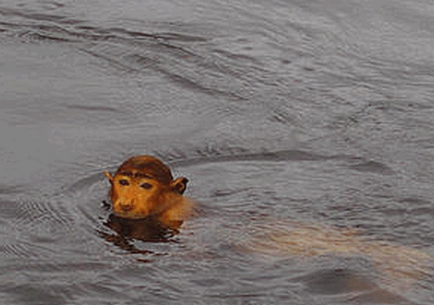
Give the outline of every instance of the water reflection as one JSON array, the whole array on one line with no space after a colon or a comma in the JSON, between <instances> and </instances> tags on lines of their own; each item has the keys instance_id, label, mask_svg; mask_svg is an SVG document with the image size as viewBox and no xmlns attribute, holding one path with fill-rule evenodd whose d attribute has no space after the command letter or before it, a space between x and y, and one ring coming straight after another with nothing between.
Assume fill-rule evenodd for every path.
<instances>
[{"instance_id":1,"label":"water reflection","mask_svg":"<svg viewBox=\"0 0 434 305\"><path fill-rule=\"evenodd\" d=\"M114 244L120 248L131 253L135 253L148 254L153 252L151 251L138 249L132 244L133 240L138 240L146 242L155 242L159 243L174 242L173 237L180 232L176 229L167 227L163 225L153 217L149 217L142 219L128 219L117 216L114 214L110 214L107 220L102 224L116 233L112 234L100 231L99 234L106 240Z\"/></svg>"}]
</instances>

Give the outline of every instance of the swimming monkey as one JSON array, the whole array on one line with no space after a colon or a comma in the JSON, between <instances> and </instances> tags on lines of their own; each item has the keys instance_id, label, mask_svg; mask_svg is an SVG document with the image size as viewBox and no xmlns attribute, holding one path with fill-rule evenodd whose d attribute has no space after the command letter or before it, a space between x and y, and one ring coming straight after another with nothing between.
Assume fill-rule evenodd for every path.
<instances>
[{"instance_id":1,"label":"swimming monkey","mask_svg":"<svg viewBox=\"0 0 434 305\"><path fill-rule=\"evenodd\" d=\"M165 165L161 160L151 156L143 155L133 157L122 163L113 176L108 172L104 173L111 185L109 194L112 204L112 209L115 215L128 219L136 219L153 218L161 224L173 228L178 228L189 215L192 210L192 201L182 195L185 192L188 181L187 177L181 177L174 179L169 167Z\"/></svg>"},{"instance_id":2,"label":"swimming monkey","mask_svg":"<svg viewBox=\"0 0 434 305\"><path fill-rule=\"evenodd\" d=\"M377 268L385 274L388 282L396 281L411 285L427 273L427 264L431 259L430 255L418 249L397 245L393 243L372 239L359 235L357 230L337 228L332 226L316 224L309 224L273 219L261 219L261 224L252 224L252 227L244 227L248 231L241 234L243 239L236 243L240 249L247 252L267 255L308 257L333 255L338 256L363 256L370 257ZM109 193L114 214L110 215L107 225L121 236L115 236L104 233L105 237L125 249L135 253L140 251L132 246L123 237L130 237L147 241L159 241L165 239L164 230L160 231L160 226L154 227L154 220L165 228L178 230L182 223L193 211L193 205L191 199L183 196L189 179L182 177L174 179L169 167L155 157L143 155L133 157L122 163L113 176L108 172L104 172L111 185ZM236 232L230 236L238 236Z\"/></svg>"}]
</instances>

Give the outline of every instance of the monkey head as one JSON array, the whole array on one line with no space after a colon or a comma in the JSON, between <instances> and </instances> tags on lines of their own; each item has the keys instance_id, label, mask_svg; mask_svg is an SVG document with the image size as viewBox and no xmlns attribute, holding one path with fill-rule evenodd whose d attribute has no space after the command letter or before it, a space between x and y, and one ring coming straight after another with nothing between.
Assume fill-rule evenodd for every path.
<instances>
[{"instance_id":1,"label":"monkey head","mask_svg":"<svg viewBox=\"0 0 434 305\"><path fill-rule=\"evenodd\" d=\"M108 179L111 185L109 193L112 204L113 211L116 215L124 218L137 219L152 216L156 217L164 222L177 221L182 220L189 209L190 205L188 201L182 195L185 191L188 179L184 177L173 179L170 168L158 159L151 156L136 156L127 160L121 165L113 176L109 172L105 172L105 175Z\"/></svg>"}]
</instances>

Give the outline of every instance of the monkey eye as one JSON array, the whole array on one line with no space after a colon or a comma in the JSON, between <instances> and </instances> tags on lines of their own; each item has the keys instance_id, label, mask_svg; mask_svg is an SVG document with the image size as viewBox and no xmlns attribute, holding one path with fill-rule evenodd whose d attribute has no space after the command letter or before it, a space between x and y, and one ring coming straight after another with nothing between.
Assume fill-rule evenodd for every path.
<instances>
[{"instance_id":1,"label":"monkey eye","mask_svg":"<svg viewBox=\"0 0 434 305\"><path fill-rule=\"evenodd\" d=\"M128 186L130 184L128 180L124 179L120 179L122 180L119 180L119 184L123 186Z\"/></svg>"},{"instance_id":2,"label":"monkey eye","mask_svg":"<svg viewBox=\"0 0 434 305\"><path fill-rule=\"evenodd\" d=\"M151 184L147 183L144 183L140 185L141 188L146 189L151 189L153 186Z\"/></svg>"}]
</instances>

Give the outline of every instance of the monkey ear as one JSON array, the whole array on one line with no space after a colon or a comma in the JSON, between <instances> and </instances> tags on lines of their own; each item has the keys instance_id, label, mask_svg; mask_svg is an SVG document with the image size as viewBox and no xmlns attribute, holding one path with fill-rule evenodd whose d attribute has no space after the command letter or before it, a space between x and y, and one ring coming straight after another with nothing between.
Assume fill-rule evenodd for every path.
<instances>
[{"instance_id":1,"label":"monkey ear","mask_svg":"<svg viewBox=\"0 0 434 305\"><path fill-rule=\"evenodd\" d=\"M104 174L107 178L109 180L110 184L113 184L113 178L111 174L107 171L105 171Z\"/></svg>"},{"instance_id":2,"label":"monkey ear","mask_svg":"<svg viewBox=\"0 0 434 305\"><path fill-rule=\"evenodd\" d=\"M188 179L184 177L179 177L171 182L170 185L173 191L174 191L182 195L185 192L188 181Z\"/></svg>"}]
</instances>

